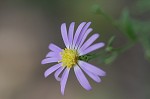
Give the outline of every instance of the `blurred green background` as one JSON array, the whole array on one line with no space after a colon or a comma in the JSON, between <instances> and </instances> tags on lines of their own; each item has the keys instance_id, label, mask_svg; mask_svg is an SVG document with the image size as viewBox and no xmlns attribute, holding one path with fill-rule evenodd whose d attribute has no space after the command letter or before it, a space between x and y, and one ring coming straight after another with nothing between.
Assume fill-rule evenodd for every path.
<instances>
[{"instance_id":1,"label":"blurred green background","mask_svg":"<svg viewBox=\"0 0 150 99\"><path fill-rule=\"evenodd\" d=\"M150 58L150 0L81 0L1 0L0 3L0 99L150 99L150 62L149 64ZM70 73L65 92L64 96L61 95L60 90L60 84L55 79L52 75L45 79L43 74L45 70L51 66L51 64L45 65L41 65L41 61L49 51L48 48L49 43L54 43L64 49L64 45L61 37L60 30L60 25L64 22L66 22L68 26L72 21L76 21L76 28L82 21L91 21L92 23L93 33L100 33L101 37L98 41L103 41L106 43L106 47L98 51L106 51L107 55L102 53L102 55L94 60L89 62L98 66L107 72L107 76L102 78L102 82L98 84L88 78L93 88L93 91L87 91L82 88L79 84L75 76L73 71Z\"/></svg>"}]
</instances>

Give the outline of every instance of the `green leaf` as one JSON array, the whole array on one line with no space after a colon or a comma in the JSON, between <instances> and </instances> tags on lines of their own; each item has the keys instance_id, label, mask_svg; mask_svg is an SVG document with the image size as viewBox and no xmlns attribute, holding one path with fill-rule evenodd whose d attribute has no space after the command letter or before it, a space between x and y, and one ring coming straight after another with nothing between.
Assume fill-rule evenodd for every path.
<instances>
[{"instance_id":1,"label":"green leaf","mask_svg":"<svg viewBox=\"0 0 150 99\"><path fill-rule=\"evenodd\" d=\"M107 46L112 46L113 42L114 44L115 36L112 36L109 40Z\"/></svg>"},{"instance_id":2,"label":"green leaf","mask_svg":"<svg viewBox=\"0 0 150 99\"><path fill-rule=\"evenodd\" d=\"M136 20L134 20L134 24L135 30L138 34L138 38L143 47L145 51L145 55L148 60L150 60L150 21L145 21L147 22Z\"/></svg>"},{"instance_id":3,"label":"green leaf","mask_svg":"<svg viewBox=\"0 0 150 99\"><path fill-rule=\"evenodd\" d=\"M133 24L131 18L130 20L129 11L126 9L123 10L119 23L118 24L118 25L123 32L124 32L127 37L133 41L136 41L137 37L135 32L134 29Z\"/></svg>"},{"instance_id":4,"label":"green leaf","mask_svg":"<svg viewBox=\"0 0 150 99\"><path fill-rule=\"evenodd\" d=\"M112 44L113 45L115 38L115 36L112 36L109 40L107 44L107 46L105 50L108 52L113 50Z\"/></svg>"}]
</instances>

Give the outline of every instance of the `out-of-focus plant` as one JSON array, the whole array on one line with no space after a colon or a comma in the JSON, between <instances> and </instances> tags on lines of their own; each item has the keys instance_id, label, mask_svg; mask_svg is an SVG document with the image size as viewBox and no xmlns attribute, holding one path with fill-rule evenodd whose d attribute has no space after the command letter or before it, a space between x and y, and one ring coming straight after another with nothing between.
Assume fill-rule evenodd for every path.
<instances>
[{"instance_id":1,"label":"out-of-focus plant","mask_svg":"<svg viewBox=\"0 0 150 99\"><path fill-rule=\"evenodd\" d=\"M143 13L148 12L150 11L150 0L138 0L136 4L135 5L135 9L137 9L139 13Z\"/></svg>"},{"instance_id":2,"label":"out-of-focus plant","mask_svg":"<svg viewBox=\"0 0 150 99\"><path fill-rule=\"evenodd\" d=\"M120 47L118 48L114 47L115 39L117 39L117 37L113 35L108 41L106 46L104 50L98 53L91 55L84 56L86 57L88 61L94 58L100 58L100 62L102 63L109 64L113 62L120 54L126 51L136 44L139 43L140 43L144 50L146 59L150 60L150 23L150 19L146 19L145 17L144 21L141 17L140 19L136 18L136 16L136 15L141 16L147 16L147 13L149 16L150 10L150 0L138 0L131 6L133 7L127 8L127 7L123 9L118 19L115 19L111 16L106 13L105 12L102 8L101 6L96 4L91 7L92 12L95 14L102 16L113 26L118 29L119 32L126 36L127 40L126 44L124 44ZM30 4L34 3L35 4L40 5L45 8L45 7L49 9L48 10L57 8L58 10L58 6L62 5L61 0L60 2L56 1L36 1L35 3L35 0L27 0ZM73 0L69 1L77 4L81 1L71 1ZM134 17L131 17L131 13ZM59 10L61 8L60 6ZM57 12L55 11L54 11L55 13ZM131 10L128 10L129 9Z\"/></svg>"},{"instance_id":3,"label":"out-of-focus plant","mask_svg":"<svg viewBox=\"0 0 150 99\"><path fill-rule=\"evenodd\" d=\"M146 21L147 22L131 17L130 14L129 10L126 8L125 7L121 14L119 19L114 19L109 15L104 12L99 5L93 5L92 8L92 12L95 14L101 15L102 16L108 21L116 28L127 37L127 44L124 44L122 47L116 48L113 46L115 38L115 36L110 37L110 38L107 43L107 46L105 47L105 51L100 53L100 56L99 54L93 55L93 58L100 58L101 62L102 63L109 64L113 62L120 54L126 51L131 48L135 44L140 42L144 49L146 58L149 60L150 60L150 26L150 20ZM147 5L146 2L150 3L149 0L143 0L141 5L138 3L142 2L140 0L134 5L140 9L145 9L145 11L149 11L147 10L150 9L150 6L147 6L146 8L142 8L146 6L143 5Z\"/></svg>"}]
</instances>

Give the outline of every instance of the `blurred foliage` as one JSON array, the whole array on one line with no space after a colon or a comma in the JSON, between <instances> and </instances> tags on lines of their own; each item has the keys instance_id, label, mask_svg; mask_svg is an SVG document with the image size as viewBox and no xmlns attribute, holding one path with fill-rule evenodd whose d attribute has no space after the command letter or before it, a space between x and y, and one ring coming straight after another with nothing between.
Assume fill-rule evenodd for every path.
<instances>
[{"instance_id":1,"label":"blurred foliage","mask_svg":"<svg viewBox=\"0 0 150 99\"><path fill-rule=\"evenodd\" d=\"M147 12L150 11L150 0L138 0L135 6L136 6L136 9L141 13Z\"/></svg>"},{"instance_id":2,"label":"blurred foliage","mask_svg":"<svg viewBox=\"0 0 150 99\"><path fill-rule=\"evenodd\" d=\"M150 59L150 25L150 20L146 21L146 22L142 20L139 20L130 16L130 13L128 9L126 8L124 8L121 14L119 19L114 19L109 15L105 13L99 5L93 5L91 9L94 14L97 14L102 16L108 21L122 33L129 39L126 40L128 40L127 44L124 44L123 47L115 48L113 46L115 42L113 41L116 39L118 39L114 36L110 37L110 38L107 43L107 46L105 48L105 52L101 52L101 54L99 54L93 55L93 58L95 58L99 57L101 61L101 63L109 64L113 62L120 54L126 51L131 48L135 44L140 42L143 47L145 54L146 57L149 61ZM141 9L143 11L149 11L150 9L150 0L140 0L135 4L137 8L137 9Z\"/></svg>"},{"instance_id":3,"label":"blurred foliage","mask_svg":"<svg viewBox=\"0 0 150 99\"><path fill-rule=\"evenodd\" d=\"M94 4L91 8L91 12L98 15L102 16L115 28L127 38L127 42L120 47L118 48L114 47L115 43L115 39L117 39L118 38L114 36L110 37L110 38L106 44L105 50L95 54L89 55L85 55L78 58L81 60L83 60L88 61L94 58L100 58L100 62L102 63L109 64L113 62L121 53L123 53L129 49L137 43L140 43L142 46L144 50L146 58L149 60L150 60L150 20L145 20L145 18L143 22L142 18L138 19L136 19L136 16L131 14L135 14L136 12L136 15L143 16L143 13L149 14L150 10L150 0L138 0L133 3L136 3L132 5L133 9L129 8L131 7L126 7L121 11L120 16L118 19L114 19L113 17L109 15L104 11L100 5L96 4ZM67 10L68 11L72 11L72 9L68 9L68 6L71 5L72 7L81 2L83 0L77 0L72 1L68 0L66 2L62 1L46 0L18 0L16 1L21 1L24 3L23 1L28 1L30 5L31 4L36 4L40 6L42 6L42 8L47 8L48 10L52 10L52 13L54 13L60 15L60 10L61 12L62 8ZM64 13L64 11L62 11L62 16ZM53 8L54 9L56 10L53 11Z\"/></svg>"},{"instance_id":4,"label":"blurred foliage","mask_svg":"<svg viewBox=\"0 0 150 99\"><path fill-rule=\"evenodd\" d=\"M150 21L144 22L145 21L134 20L134 24L135 28L134 26L135 29L138 34L139 41L142 45L145 51L145 55L148 60L150 60Z\"/></svg>"},{"instance_id":5,"label":"blurred foliage","mask_svg":"<svg viewBox=\"0 0 150 99\"><path fill-rule=\"evenodd\" d=\"M118 26L125 35L130 39L134 41L136 41L137 37L136 32L135 33L133 26L134 28L132 21L131 17L130 19L129 11L126 9L125 8L122 12L120 19L118 23Z\"/></svg>"}]
</instances>

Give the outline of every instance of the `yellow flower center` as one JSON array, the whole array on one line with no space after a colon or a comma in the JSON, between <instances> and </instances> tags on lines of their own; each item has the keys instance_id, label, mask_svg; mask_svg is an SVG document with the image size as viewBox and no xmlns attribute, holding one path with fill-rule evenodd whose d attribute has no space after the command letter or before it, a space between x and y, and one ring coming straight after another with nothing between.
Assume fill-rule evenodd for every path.
<instances>
[{"instance_id":1,"label":"yellow flower center","mask_svg":"<svg viewBox=\"0 0 150 99\"><path fill-rule=\"evenodd\" d=\"M69 49L65 48L61 53L60 51L60 54L62 58L63 59L58 62L62 62L62 66L67 66L67 68L71 68L72 67L76 64L77 64L78 56L78 54L76 50Z\"/></svg>"}]
</instances>

